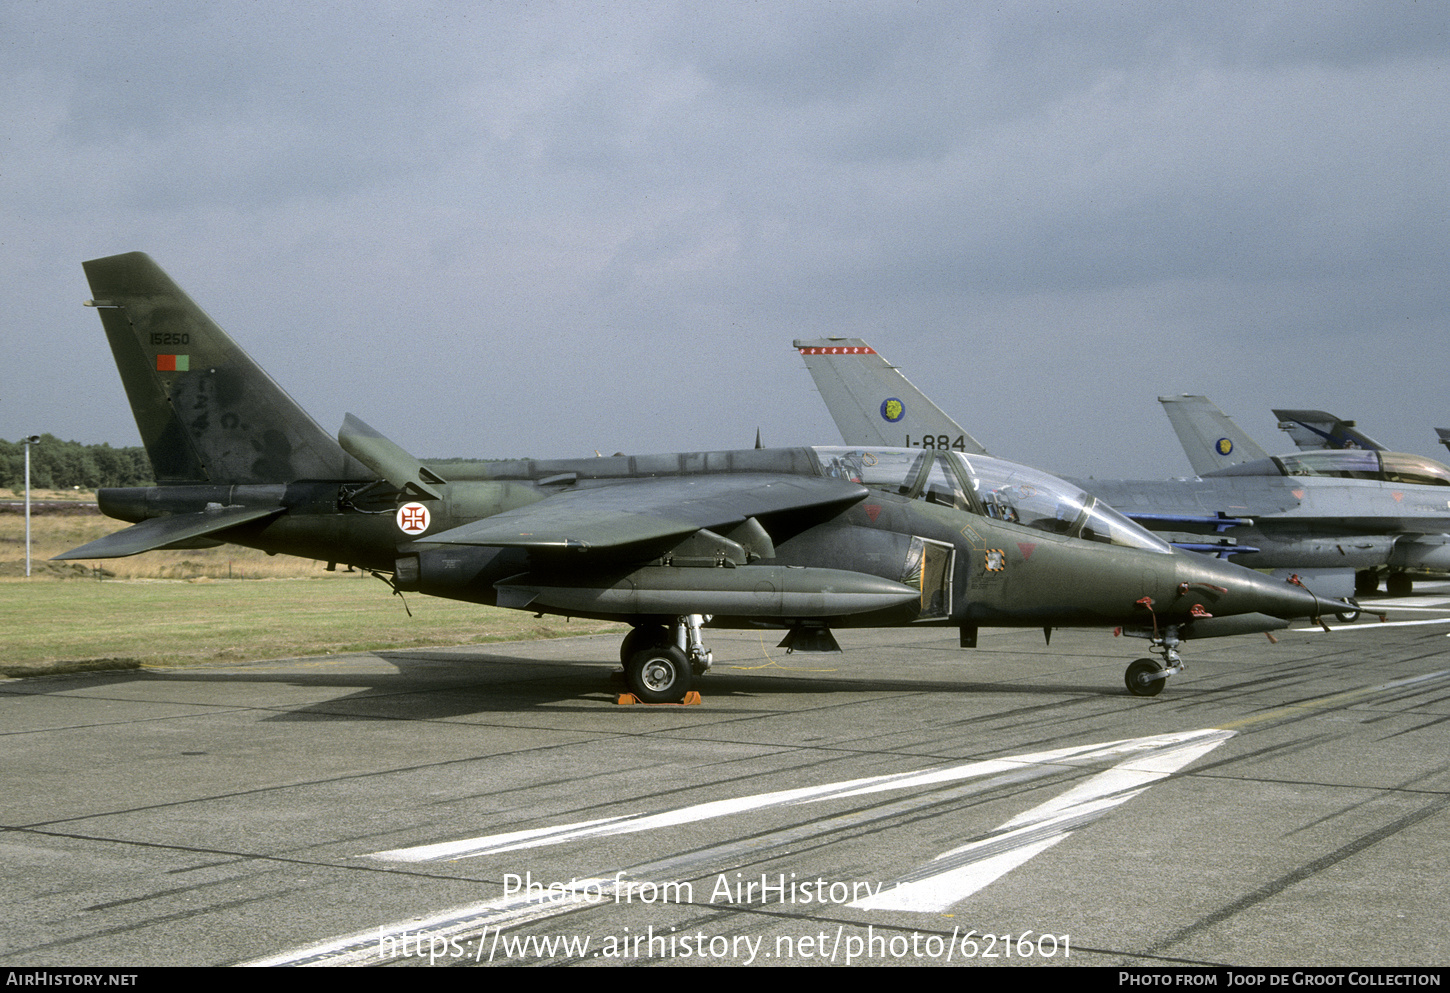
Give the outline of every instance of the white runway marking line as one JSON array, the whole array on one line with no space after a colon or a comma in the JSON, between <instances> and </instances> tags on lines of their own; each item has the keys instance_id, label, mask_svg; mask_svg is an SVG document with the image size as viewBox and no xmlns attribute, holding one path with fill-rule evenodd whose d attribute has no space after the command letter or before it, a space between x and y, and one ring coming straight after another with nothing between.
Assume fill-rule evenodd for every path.
<instances>
[{"instance_id":1,"label":"white runway marking line","mask_svg":"<svg viewBox=\"0 0 1450 993\"><path fill-rule=\"evenodd\" d=\"M1144 792L1149 785L1170 775L1227 741L1236 732L1228 731L1197 731L1197 739L1176 742L1146 755L1136 755L1047 802L1010 820L986 837L940 855L928 865L883 887L878 895L848 905L855 908L941 913L1100 817L1112 809Z\"/></svg>"},{"instance_id":2,"label":"white runway marking line","mask_svg":"<svg viewBox=\"0 0 1450 993\"><path fill-rule=\"evenodd\" d=\"M1445 618L1404 621L1373 622L1348 625L1342 625L1331 628L1329 633L1338 634L1366 631L1373 631L1396 627L1450 624L1450 617ZM1325 633L1321 627L1304 627L1295 630L1300 632L1311 633Z\"/></svg>"},{"instance_id":3,"label":"white runway marking line","mask_svg":"<svg viewBox=\"0 0 1450 993\"><path fill-rule=\"evenodd\" d=\"M404 956L384 954L385 944L400 945L402 936L437 938L446 945L447 940L479 935L479 941L474 947L479 954L475 961L483 958L483 939L491 927L497 935L507 926L516 926L576 909L580 905L568 901L562 906L556 901L521 894L451 909L428 917L393 923L264 958L237 963L244 967L303 966L359 966L377 964ZM607 899L617 887L614 879L577 880L575 893L593 892L596 885ZM445 956L444 961L452 965L459 960Z\"/></svg>"},{"instance_id":4,"label":"white runway marking line","mask_svg":"<svg viewBox=\"0 0 1450 993\"><path fill-rule=\"evenodd\" d=\"M1048 765L1078 766L1098 763L1116 756L1155 750L1220 732L1209 730L1164 735L1026 754L912 773L893 774L709 802L658 813L630 815L436 844L377 852L365 857L394 862L425 862L464 858L555 845L577 840L635 833L784 805L854 797L879 792L931 786L1002 773L1025 767Z\"/></svg>"},{"instance_id":5,"label":"white runway marking line","mask_svg":"<svg viewBox=\"0 0 1450 993\"><path fill-rule=\"evenodd\" d=\"M1234 735L1232 731L1207 729L1032 753L915 772L872 777L699 804L660 813L601 819L376 853L370 858L406 862L437 861L561 844L569 841L637 832L771 807L861 796L893 790L930 788L963 780L1025 770L1072 770L1123 757L1127 760L1008 822L986 839L945 854L899 883L911 887L913 906L889 909L932 909L922 903L962 887L952 874L965 867L973 877L973 888L948 902L956 902L1066 837L1073 829L1096 819ZM405 935L427 934L442 939L481 936L470 946L481 952L486 933L562 914L586 905L572 900L518 894L378 927L240 964L250 966L305 965L363 965L388 961L382 950ZM574 881L574 892L598 894L609 901L620 885L638 885L639 878L622 873ZM954 877L947 881L933 881L936 876ZM870 906L888 910L886 902Z\"/></svg>"}]
</instances>

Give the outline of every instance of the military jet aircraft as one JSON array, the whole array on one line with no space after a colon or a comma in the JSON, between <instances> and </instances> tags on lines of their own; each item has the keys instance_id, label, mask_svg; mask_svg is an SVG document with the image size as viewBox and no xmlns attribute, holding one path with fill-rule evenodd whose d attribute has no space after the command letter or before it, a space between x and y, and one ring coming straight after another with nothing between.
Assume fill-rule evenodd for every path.
<instances>
[{"instance_id":1,"label":"military jet aircraft","mask_svg":"<svg viewBox=\"0 0 1450 993\"><path fill-rule=\"evenodd\" d=\"M1200 478L1156 481L1082 479L1068 480L1182 548L1228 557L1245 566L1293 573L1322 595L1346 598L1374 590L1380 572L1389 572L1388 591L1401 596L1412 591L1411 573L1450 570L1450 468L1420 456L1365 450L1317 451L1271 459L1213 405L1201 397L1161 398ZM795 342L846 442L856 444L893 442L919 448L964 450L977 443L862 340L830 338ZM1255 455L1250 461L1239 461L1245 448Z\"/></svg>"},{"instance_id":2,"label":"military jet aircraft","mask_svg":"<svg viewBox=\"0 0 1450 993\"><path fill-rule=\"evenodd\" d=\"M1272 457L1245 433L1206 396L1158 397L1196 474L1205 475L1237 465L1266 460ZM1286 431L1301 451L1340 451L1344 450L1387 451L1385 447L1357 430L1354 423L1320 410L1276 409L1272 412L1279 418L1279 429Z\"/></svg>"},{"instance_id":3,"label":"military jet aircraft","mask_svg":"<svg viewBox=\"0 0 1450 993\"><path fill-rule=\"evenodd\" d=\"M1195 473L1204 476L1239 465L1267 460L1272 457L1205 396L1184 395L1158 398ZM1299 449L1307 451L1359 449L1384 451L1384 447L1355 429L1355 424L1319 410L1277 409L1273 413L1279 418L1279 427L1291 436Z\"/></svg>"},{"instance_id":4,"label":"military jet aircraft","mask_svg":"<svg viewBox=\"0 0 1450 993\"><path fill-rule=\"evenodd\" d=\"M1382 484L1378 487L1342 487L1332 495L1340 500L1345 511L1339 519L1354 527L1353 516L1363 513L1366 498L1396 512L1404 501L1405 485L1450 486L1450 469L1431 459L1408 453L1394 453L1354 429L1354 424L1317 410L1274 410L1282 428L1296 440L1301 454L1271 457L1236 426L1217 406L1203 396L1159 397L1194 470L1204 479L1223 476L1314 477L1321 479L1351 479ZM1438 573L1450 561L1449 536L1433 531L1436 517L1446 524L1445 506L1422 504L1431 512L1429 521L1389 527L1396 532L1386 562L1355 570L1354 591L1361 595L1375 591L1381 573L1387 573L1386 587L1393 595L1408 595L1414 586L1410 571ZM1443 501L1444 494L1434 494L1430 499ZM1332 503L1324 511L1332 513Z\"/></svg>"},{"instance_id":5,"label":"military jet aircraft","mask_svg":"<svg viewBox=\"0 0 1450 993\"><path fill-rule=\"evenodd\" d=\"M704 625L785 629L788 650L838 650L831 627L925 624L957 626L963 644L974 644L978 626L1120 626L1147 639L1164 664L1145 658L1130 665L1124 681L1135 694L1154 695L1182 664L1177 648L1184 639L1284 627L1288 618L1317 615L1322 605L1312 594L1226 563L1181 553L1070 484L1035 470L985 457L873 445L425 465L350 414L334 441L147 256L135 252L86 262L86 274L156 478L153 487L101 489L100 509L133 526L58 556L66 560L123 556L158 548L225 542L355 566L384 575L395 589L531 611L625 621L633 627L620 648L627 684L645 702L677 702L711 663Z\"/></svg>"}]
</instances>

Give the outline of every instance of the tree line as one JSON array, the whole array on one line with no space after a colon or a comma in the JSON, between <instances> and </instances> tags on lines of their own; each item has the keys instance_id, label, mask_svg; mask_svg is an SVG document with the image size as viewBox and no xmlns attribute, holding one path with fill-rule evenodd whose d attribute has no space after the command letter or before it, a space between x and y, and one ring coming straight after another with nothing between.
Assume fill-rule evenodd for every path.
<instances>
[{"instance_id":1,"label":"tree line","mask_svg":"<svg viewBox=\"0 0 1450 993\"><path fill-rule=\"evenodd\" d=\"M59 439L45 433L39 442L31 445L31 484L33 488L60 489L150 485L154 481L152 468L143 447L112 448L109 444L89 445ZM0 486L18 491L25 486L25 449L20 441L0 440Z\"/></svg>"}]
</instances>

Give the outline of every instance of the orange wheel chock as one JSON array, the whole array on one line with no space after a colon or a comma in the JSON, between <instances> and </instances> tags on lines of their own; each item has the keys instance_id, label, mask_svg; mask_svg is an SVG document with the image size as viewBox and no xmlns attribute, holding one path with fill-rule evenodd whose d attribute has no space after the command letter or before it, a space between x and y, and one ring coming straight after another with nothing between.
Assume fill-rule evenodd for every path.
<instances>
[{"instance_id":1,"label":"orange wheel chock","mask_svg":"<svg viewBox=\"0 0 1450 993\"><path fill-rule=\"evenodd\" d=\"M638 699L634 694L628 692L620 693L616 701L617 705L638 705L660 707L696 706L702 704L702 698L698 691L690 690L679 703L647 703Z\"/></svg>"}]
</instances>

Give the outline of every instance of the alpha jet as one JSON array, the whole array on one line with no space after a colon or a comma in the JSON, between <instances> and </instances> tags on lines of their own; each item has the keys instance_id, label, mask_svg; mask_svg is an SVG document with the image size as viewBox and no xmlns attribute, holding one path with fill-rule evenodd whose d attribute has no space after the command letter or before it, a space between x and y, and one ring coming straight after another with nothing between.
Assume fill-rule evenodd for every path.
<instances>
[{"instance_id":1,"label":"alpha jet","mask_svg":"<svg viewBox=\"0 0 1450 993\"><path fill-rule=\"evenodd\" d=\"M831 628L922 624L958 627L964 644L974 643L978 625L1126 627L1145 636L1165 663L1139 659L1127 673L1132 692L1152 696L1182 664L1176 648L1184 639L1286 626L1287 618L1315 615L1321 606L1310 593L1223 562L1180 553L1071 484L1031 469L987 457L877 446L770 449L457 465L424 464L350 414L333 440L145 254L133 253L85 262L88 279L158 485L99 491L101 510L133 525L59 557L90 559L225 542L369 569L403 590L528 611L624 621L633 627L620 646L627 682L637 696L651 702L678 701L711 663L704 626L783 628L787 649L838 651Z\"/></svg>"},{"instance_id":2,"label":"alpha jet","mask_svg":"<svg viewBox=\"0 0 1450 993\"><path fill-rule=\"evenodd\" d=\"M1450 468L1421 456L1370 450L1308 451L1270 459L1231 420L1203 397L1160 398L1199 478L1187 480L1074 480L1070 481L1184 549L1228 557L1247 567L1293 573L1321 593L1340 598L1375 588L1378 572L1389 571L1389 591L1399 596L1411 592L1410 571L1450 570ZM980 445L859 338L795 341L845 441L856 444L896 442L927 449L979 450ZM1339 608L1346 618L1356 611Z\"/></svg>"}]
</instances>

